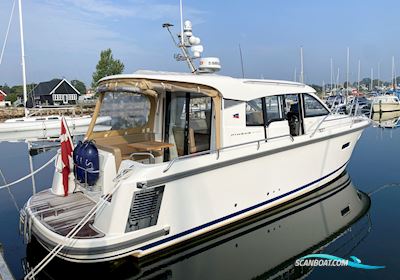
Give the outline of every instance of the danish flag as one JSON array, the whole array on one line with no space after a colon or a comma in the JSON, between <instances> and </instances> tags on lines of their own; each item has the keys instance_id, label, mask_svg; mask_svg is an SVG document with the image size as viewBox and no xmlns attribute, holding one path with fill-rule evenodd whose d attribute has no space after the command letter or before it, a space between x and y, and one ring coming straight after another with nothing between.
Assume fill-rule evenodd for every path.
<instances>
[{"instance_id":1,"label":"danish flag","mask_svg":"<svg viewBox=\"0 0 400 280\"><path fill-rule=\"evenodd\" d=\"M67 196L69 188L68 184L70 171L73 166L73 150L74 148L70 133L68 127L67 123L64 117L62 117L61 120L61 131L60 135L61 149L61 154L62 174L63 178L64 196Z\"/></svg>"}]
</instances>

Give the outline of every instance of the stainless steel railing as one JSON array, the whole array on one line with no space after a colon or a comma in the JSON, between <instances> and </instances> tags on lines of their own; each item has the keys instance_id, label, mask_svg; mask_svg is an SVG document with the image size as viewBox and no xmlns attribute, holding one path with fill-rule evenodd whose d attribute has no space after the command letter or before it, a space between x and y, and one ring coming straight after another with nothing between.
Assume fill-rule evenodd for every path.
<instances>
[{"instance_id":1,"label":"stainless steel railing","mask_svg":"<svg viewBox=\"0 0 400 280\"><path fill-rule=\"evenodd\" d=\"M217 160L219 159L221 151L234 148L252 144L257 144L257 149L258 151L262 142L267 142L267 141L281 138L285 138L289 137L293 143L294 139L292 135L288 134L289 135L285 135L273 137L250 141L248 142L237 144L232 145L213 150L209 150L196 153L179 157L175 158L170 161L168 165L163 171L163 173L167 172L172 166L175 162L185 159L191 158L207 154L216 154L217 156Z\"/></svg>"}]
</instances>

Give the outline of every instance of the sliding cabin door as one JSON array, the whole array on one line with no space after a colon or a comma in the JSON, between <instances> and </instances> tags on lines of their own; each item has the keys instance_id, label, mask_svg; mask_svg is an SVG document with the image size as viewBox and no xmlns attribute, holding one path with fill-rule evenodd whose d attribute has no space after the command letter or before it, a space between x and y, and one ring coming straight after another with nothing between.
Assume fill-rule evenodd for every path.
<instances>
[{"instance_id":1,"label":"sliding cabin door","mask_svg":"<svg viewBox=\"0 0 400 280\"><path fill-rule=\"evenodd\" d=\"M304 133L304 127L303 110L301 94L288 94L283 96L284 98L284 108L285 116L289 125L289 129L290 133L292 136L296 136L303 135Z\"/></svg>"},{"instance_id":2,"label":"sliding cabin door","mask_svg":"<svg viewBox=\"0 0 400 280\"><path fill-rule=\"evenodd\" d=\"M211 145L211 127L212 101L211 97L206 96L202 94L194 93L175 92L173 93L167 93L166 100L165 127L165 133L164 137L165 141L175 145L169 149L169 153L165 153L165 160L169 160L181 156L209 150Z\"/></svg>"}]
</instances>

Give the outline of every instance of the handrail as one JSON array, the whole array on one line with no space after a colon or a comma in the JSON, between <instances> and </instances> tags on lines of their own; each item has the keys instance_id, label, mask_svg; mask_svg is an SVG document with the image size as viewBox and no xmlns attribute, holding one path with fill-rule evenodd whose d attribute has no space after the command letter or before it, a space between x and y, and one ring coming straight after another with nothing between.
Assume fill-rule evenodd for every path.
<instances>
[{"instance_id":1,"label":"handrail","mask_svg":"<svg viewBox=\"0 0 400 280\"><path fill-rule=\"evenodd\" d=\"M293 143L294 139L292 135L288 134L289 135L275 136L277 137L266 138L258 140L255 140L243 143L236 144L228 146L213 150L209 150L196 153L183 156L175 158L170 161L168 165L163 171L163 173L167 172L172 166L175 162L184 159L192 158L206 154L211 154L216 153L217 155L217 159L219 159L219 155L221 151L228 149L247 145L257 143L257 150L259 150L261 141L262 142L266 142L269 140L277 139L287 137L289 137Z\"/></svg>"},{"instance_id":2,"label":"handrail","mask_svg":"<svg viewBox=\"0 0 400 280\"><path fill-rule=\"evenodd\" d=\"M350 114L347 116L350 117L355 117L357 112L358 112L359 108L358 98L357 97L350 108ZM321 120L311 134L310 137L311 139L315 134L316 132L320 127L323 122L325 122L328 117L334 114L334 112L332 111L322 119ZM354 103L356 103L355 106L354 115L353 113L353 109ZM338 109L337 107L335 113L337 113ZM352 126L353 122L353 120L351 124ZM343 117L346 118L348 118L347 117ZM371 107L372 109L372 104Z\"/></svg>"},{"instance_id":3,"label":"handrail","mask_svg":"<svg viewBox=\"0 0 400 280\"><path fill-rule=\"evenodd\" d=\"M129 158L131 159L135 157L136 156L149 156L149 161L150 163L154 163L155 162L155 158L153 154L149 152L135 152L131 154L130 154Z\"/></svg>"}]
</instances>

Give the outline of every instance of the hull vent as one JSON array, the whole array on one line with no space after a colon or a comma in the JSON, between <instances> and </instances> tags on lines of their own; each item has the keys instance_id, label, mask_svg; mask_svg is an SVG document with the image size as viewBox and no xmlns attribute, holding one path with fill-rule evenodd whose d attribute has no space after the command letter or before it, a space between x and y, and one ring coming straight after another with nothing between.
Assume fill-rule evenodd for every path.
<instances>
[{"instance_id":1,"label":"hull vent","mask_svg":"<svg viewBox=\"0 0 400 280\"><path fill-rule=\"evenodd\" d=\"M153 188L142 190L134 193L129 214L126 228L126 232L137 230L151 226L155 225L157 222L163 194L165 186L161 186Z\"/></svg>"}]
</instances>

